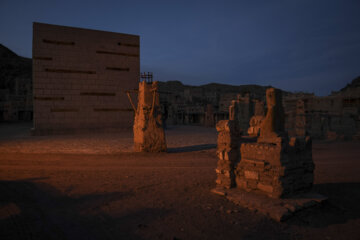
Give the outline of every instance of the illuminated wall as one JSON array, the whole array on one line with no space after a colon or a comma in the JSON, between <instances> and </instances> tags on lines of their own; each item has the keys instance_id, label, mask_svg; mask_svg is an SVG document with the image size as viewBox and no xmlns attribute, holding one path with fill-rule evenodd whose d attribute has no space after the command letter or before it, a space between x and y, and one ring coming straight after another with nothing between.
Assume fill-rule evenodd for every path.
<instances>
[{"instance_id":1,"label":"illuminated wall","mask_svg":"<svg viewBox=\"0 0 360 240\"><path fill-rule=\"evenodd\" d=\"M47 134L59 132L88 129L119 128L130 128L133 123L133 111L124 91L138 88L140 65L140 57L139 36L117 33L69 27L37 23L33 23L33 78L34 112L34 134Z\"/></svg>"}]
</instances>

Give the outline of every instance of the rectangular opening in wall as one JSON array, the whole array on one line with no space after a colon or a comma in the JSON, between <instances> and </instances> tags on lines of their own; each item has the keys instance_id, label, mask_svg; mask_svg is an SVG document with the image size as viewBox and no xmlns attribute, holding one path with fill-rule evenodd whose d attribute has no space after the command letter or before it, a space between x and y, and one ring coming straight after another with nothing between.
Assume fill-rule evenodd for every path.
<instances>
[{"instance_id":1,"label":"rectangular opening in wall","mask_svg":"<svg viewBox=\"0 0 360 240\"><path fill-rule=\"evenodd\" d=\"M125 109L119 108L94 108L94 111L99 112L130 112L134 110L130 108L123 108Z\"/></svg>"},{"instance_id":2,"label":"rectangular opening in wall","mask_svg":"<svg viewBox=\"0 0 360 240\"><path fill-rule=\"evenodd\" d=\"M63 73L72 73L89 74L96 74L96 71L89 71L79 70L63 69L54 69L46 68L45 70L46 72Z\"/></svg>"},{"instance_id":3,"label":"rectangular opening in wall","mask_svg":"<svg viewBox=\"0 0 360 240\"><path fill-rule=\"evenodd\" d=\"M128 43L118 42L119 47L120 46L133 47L139 48L139 45L137 44L132 44Z\"/></svg>"},{"instance_id":4,"label":"rectangular opening in wall","mask_svg":"<svg viewBox=\"0 0 360 240\"><path fill-rule=\"evenodd\" d=\"M80 95L93 96L116 96L116 93L112 93L96 92L81 92Z\"/></svg>"},{"instance_id":5,"label":"rectangular opening in wall","mask_svg":"<svg viewBox=\"0 0 360 240\"><path fill-rule=\"evenodd\" d=\"M69 41L61 41L53 40L43 39L43 42L48 44L63 45L75 45L75 42Z\"/></svg>"},{"instance_id":6,"label":"rectangular opening in wall","mask_svg":"<svg viewBox=\"0 0 360 240\"><path fill-rule=\"evenodd\" d=\"M138 54L122 53L118 52L104 51L99 50L97 51L96 52L96 53L101 54L106 54L115 55L126 56L135 57L139 57L139 55Z\"/></svg>"},{"instance_id":7,"label":"rectangular opening in wall","mask_svg":"<svg viewBox=\"0 0 360 240\"><path fill-rule=\"evenodd\" d=\"M36 97L35 95L34 100L47 101L59 101L64 100L64 97Z\"/></svg>"},{"instance_id":8,"label":"rectangular opening in wall","mask_svg":"<svg viewBox=\"0 0 360 240\"><path fill-rule=\"evenodd\" d=\"M58 108L56 109L51 109L51 112L78 112L79 110L80 109L66 108Z\"/></svg>"},{"instance_id":9,"label":"rectangular opening in wall","mask_svg":"<svg viewBox=\"0 0 360 240\"><path fill-rule=\"evenodd\" d=\"M128 73L129 69L130 68L125 68L115 67L106 67L106 70L121 71L127 71Z\"/></svg>"}]
</instances>

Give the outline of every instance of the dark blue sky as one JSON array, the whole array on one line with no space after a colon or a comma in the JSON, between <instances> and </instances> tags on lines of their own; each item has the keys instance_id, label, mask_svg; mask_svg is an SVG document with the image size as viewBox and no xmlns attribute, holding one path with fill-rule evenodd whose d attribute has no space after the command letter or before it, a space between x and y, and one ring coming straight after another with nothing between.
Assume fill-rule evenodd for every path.
<instances>
[{"instance_id":1,"label":"dark blue sky","mask_svg":"<svg viewBox=\"0 0 360 240\"><path fill-rule=\"evenodd\" d=\"M65 0L60 1L44 0L0 0L0 42L22 56L31 57L32 33L32 21L140 35L141 39L141 70L154 72L156 80L179 80L187 84L198 85L213 82L237 85L246 84L272 85L286 90L314 92L318 95L328 95L330 91L342 88L360 73L360 0L288 0L208 1L157 1L117 0L87 1Z\"/></svg>"}]
</instances>

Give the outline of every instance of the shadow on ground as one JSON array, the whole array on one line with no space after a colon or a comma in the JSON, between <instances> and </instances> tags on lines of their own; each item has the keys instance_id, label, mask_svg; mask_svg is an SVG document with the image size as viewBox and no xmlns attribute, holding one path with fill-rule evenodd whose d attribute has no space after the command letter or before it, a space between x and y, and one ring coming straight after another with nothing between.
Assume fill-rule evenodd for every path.
<instances>
[{"instance_id":1,"label":"shadow on ground","mask_svg":"<svg viewBox=\"0 0 360 240\"><path fill-rule=\"evenodd\" d=\"M198 151L212 149L216 148L217 145L215 144L203 144L199 145L187 146L182 147L172 148L168 148L167 151L168 153L172 153L189 152Z\"/></svg>"},{"instance_id":2,"label":"shadow on ground","mask_svg":"<svg viewBox=\"0 0 360 240\"><path fill-rule=\"evenodd\" d=\"M360 218L360 183L328 183L326 184L318 184L314 185L314 190L319 193L323 195L328 197L328 200L323 204L321 206L304 210L298 213L292 218L287 221L291 225L293 224L303 226L307 226L319 228L327 227L327 226L335 224L342 224L347 222L352 219L356 219Z\"/></svg>"},{"instance_id":3,"label":"shadow on ground","mask_svg":"<svg viewBox=\"0 0 360 240\"><path fill-rule=\"evenodd\" d=\"M146 208L131 212L124 207L125 214L118 217L109 216L101 209L113 202L127 197L133 194L118 192L99 194L91 194L78 197L70 197L63 194L48 184L40 183L36 183L26 180L21 181L0 181L0 239L4 240L7 239L142 239L138 233L157 217L166 215L168 211L163 209L156 209Z\"/></svg>"}]
</instances>

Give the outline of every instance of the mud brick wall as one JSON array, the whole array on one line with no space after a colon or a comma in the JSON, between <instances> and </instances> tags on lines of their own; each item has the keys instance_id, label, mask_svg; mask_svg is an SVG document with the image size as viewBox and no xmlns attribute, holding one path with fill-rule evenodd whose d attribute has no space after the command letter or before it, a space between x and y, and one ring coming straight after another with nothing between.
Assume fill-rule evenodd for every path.
<instances>
[{"instance_id":1,"label":"mud brick wall","mask_svg":"<svg viewBox=\"0 0 360 240\"><path fill-rule=\"evenodd\" d=\"M134 114L125 92L127 90L137 89L139 80L140 64L140 55L139 36L117 33L69 27L37 23L33 23L33 84L34 106L34 134L45 134L55 132L70 131L76 129L130 128L132 127Z\"/></svg>"}]
</instances>

